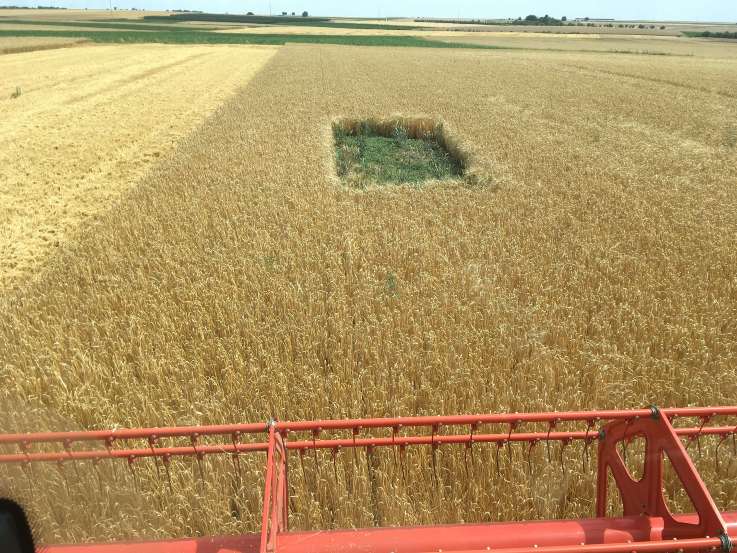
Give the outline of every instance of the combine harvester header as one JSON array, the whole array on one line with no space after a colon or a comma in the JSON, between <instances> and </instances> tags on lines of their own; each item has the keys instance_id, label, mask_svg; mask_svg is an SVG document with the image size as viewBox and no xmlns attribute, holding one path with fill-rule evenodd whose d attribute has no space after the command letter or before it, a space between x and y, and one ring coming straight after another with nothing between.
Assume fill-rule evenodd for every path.
<instances>
[{"instance_id":1,"label":"combine harvester header","mask_svg":"<svg viewBox=\"0 0 737 553\"><path fill-rule=\"evenodd\" d=\"M733 407L667 409L650 408L638 410L475 415L287 422L120 430L0 435L0 448L14 448L18 451L0 454L0 464L60 463L119 459L132 465L150 457L161 462L167 471L171 458L181 456L232 455L235 464L241 454L267 453L261 533L238 536L198 538L165 541L44 547L47 553L486 553L677 553L700 552L730 553L737 536L737 512L720 512L684 446L708 434L719 439L715 454L737 455L737 406ZM583 442L585 448L598 443L598 464L595 518L590 519L320 531L289 532L288 453L324 449L336 451L345 448L404 448L421 445L437 448L451 443L471 448L473 444L494 443L498 449L513 443L525 443L529 451L539 443L559 442L562 448L575 441ZM667 458L695 509L696 513L671 514L663 493L664 462ZM643 476L637 480L630 472L618 448L636 439L645 441ZM622 500L623 517L606 517L611 478ZM695 424L685 427L673 427L675 418L687 418ZM505 433L482 433L490 425L504 425ZM581 425L582 430L560 431L562 423ZM466 428L464 433L442 434L442 428ZM525 425L544 425L545 431L526 431ZM165 442L185 438L190 445L172 445ZM269 439L259 442L255 436L266 433ZM130 449L127 444L138 441L139 447ZM205 443L215 437L224 443ZM712 426L714 419L721 419L721 425ZM731 438L731 445L720 449Z\"/></svg>"}]
</instances>

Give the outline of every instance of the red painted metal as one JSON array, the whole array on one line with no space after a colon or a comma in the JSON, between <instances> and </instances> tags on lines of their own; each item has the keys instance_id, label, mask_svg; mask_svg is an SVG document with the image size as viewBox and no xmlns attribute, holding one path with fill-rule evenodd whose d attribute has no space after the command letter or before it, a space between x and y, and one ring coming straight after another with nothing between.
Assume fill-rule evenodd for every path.
<instances>
[{"instance_id":1,"label":"red painted metal","mask_svg":"<svg viewBox=\"0 0 737 553\"><path fill-rule=\"evenodd\" d=\"M663 541L659 539L663 522L655 517L630 517L506 523L450 525L427 527L389 528L302 532L291 532L279 536L279 553L355 553L369 551L373 553L421 553L442 550L446 553L464 550L506 552L515 547L522 547L538 553L541 547L564 547L573 548L582 544L627 544L627 552L640 551L643 544L653 541L673 550L681 549L681 541ZM95 545L54 546L44 549L46 553L259 553L260 534L249 534L244 536L203 538L149 542L118 543ZM737 540L737 513L727 513L725 517L731 536ZM695 514L682 517L686 522L697 522Z\"/></svg>"},{"instance_id":2,"label":"red painted metal","mask_svg":"<svg viewBox=\"0 0 737 553\"><path fill-rule=\"evenodd\" d=\"M144 553L252 553L427 553L441 551L498 551L505 553L663 553L671 551L725 552L737 533L737 513L719 513L681 440L693 441L708 435L720 437L720 445L731 436L737 453L737 425L707 426L715 417L737 417L737 406L731 407L610 411L531 413L283 422L99 431L0 435L0 464L26 464L40 462L68 462L125 459L132 464L139 459L191 456L201 459L207 455L267 453L261 534L143 543L48 547L49 553L128 553L134 551ZM494 443L499 447L515 443L561 442L564 446L575 440L589 444L599 440L597 519L559 521L320 532L290 532L288 528L288 452L323 449L424 446ZM667 454L697 513L677 516L669 512L662 493L663 459ZM639 435L647 440L644 477L636 482L628 472L616 446ZM612 473L624 503L624 518L605 518L608 472ZM696 425L674 428L671 422L680 417L698 420ZM503 425L504 432L479 433L483 425ZM541 425L547 430L529 429L519 432L521 425ZM586 429L565 429L577 423ZM147 441L145 448L129 442ZM311 439L299 438L300 433L309 433ZM442 434L448 426L454 433Z\"/></svg>"},{"instance_id":3,"label":"red painted metal","mask_svg":"<svg viewBox=\"0 0 737 553\"><path fill-rule=\"evenodd\" d=\"M478 434L472 433L459 435L401 436L386 437L302 440L285 442L285 447L290 450L333 449L348 448L419 446L424 445L451 445L480 443L557 442L595 440L599 438L599 431L570 431L568 432L555 432ZM182 456L197 456L201 457L220 454L238 454L268 451L268 442L232 443L204 444L189 446L166 447L150 446L146 448L73 450L69 447L62 451L32 452L29 448L25 448L23 453L0 454L0 464L15 464L31 462L55 462L114 459L123 459L132 460L156 457L163 458ZM694 427L673 429L680 438L696 438L702 436L720 436L725 438L737 434L737 427L723 426L719 427Z\"/></svg>"},{"instance_id":4,"label":"red painted metal","mask_svg":"<svg viewBox=\"0 0 737 553\"><path fill-rule=\"evenodd\" d=\"M643 515L659 517L664 520L663 539L680 539L707 536L716 536L726 533L726 524L681 441L676 434L668 419L661 411L651 417L630 421L615 421L604 427L605 438L599 445L597 516L605 516L606 510L608 471L612 473L621 496L625 515ZM667 455L684 489L699 514L699 521L695 523L685 523L676 519L670 511L665 499L663 489L664 456ZM636 437L642 437L645 441L644 473L640 480L634 480L617 448L619 442L631 440Z\"/></svg>"}]
</instances>

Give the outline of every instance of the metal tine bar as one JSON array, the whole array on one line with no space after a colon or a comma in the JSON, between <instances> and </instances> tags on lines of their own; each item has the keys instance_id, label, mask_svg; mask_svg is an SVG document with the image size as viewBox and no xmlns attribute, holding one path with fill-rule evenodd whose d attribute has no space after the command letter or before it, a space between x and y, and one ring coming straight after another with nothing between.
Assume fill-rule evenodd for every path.
<instances>
[{"instance_id":1,"label":"metal tine bar","mask_svg":"<svg viewBox=\"0 0 737 553\"><path fill-rule=\"evenodd\" d=\"M517 433L460 435L410 436L371 438L356 438L291 441L286 444L287 449L305 450L344 447L354 448L376 446L376 447L445 444L524 442L548 440L553 441L597 439L600 434L595 431L572 431L568 432L555 432ZM0 464L17 464L27 462L50 462L70 460L120 459L132 456L138 458L176 456L203 456L212 454L266 452L269 444L262 442L257 443L233 443L199 445L195 448L187 446L129 449L108 449L0 454ZM699 432L699 428L675 428L677 436L689 438L697 434L722 436L734 434L734 427L705 427Z\"/></svg>"},{"instance_id":2,"label":"metal tine bar","mask_svg":"<svg viewBox=\"0 0 737 553\"><path fill-rule=\"evenodd\" d=\"M299 431L375 428L391 428L395 426L416 427L437 425L458 426L477 424L499 424L541 422L552 422L629 419L651 415L651 409L615 410L469 415L410 417L282 422L276 422L278 432ZM268 423L248 423L243 424L209 425L181 427L161 427L88 431L0 434L0 445L28 443L35 443L104 441L108 443L118 440L145 439L155 435L160 438L188 437L195 433L204 436L228 435L236 432L253 434L267 432ZM661 410L668 418L710 418L718 416L737 416L737 406L694 408L669 408Z\"/></svg>"},{"instance_id":3,"label":"metal tine bar","mask_svg":"<svg viewBox=\"0 0 737 553\"><path fill-rule=\"evenodd\" d=\"M390 428L398 424L407 427L442 425L451 426L464 426L476 423L491 424L495 423L508 424L515 421L519 423L532 422L547 422L555 420L562 422L571 421L605 420L609 421L651 416L651 409L638 409L634 410L615 410L527 413L472 415L410 417L389 418L279 422L279 430L300 431L309 431L318 427L324 430L351 429L355 427L370 428ZM737 406L729 407L693 408L667 408L660 411L669 417L737 416Z\"/></svg>"},{"instance_id":4,"label":"metal tine bar","mask_svg":"<svg viewBox=\"0 0 737 553\"><path fill-rule=\"evenodd\" d=\"M63 442L103 441L110 442L117 440L146 439L154 435L159 438L188 437L194 434L211 436L232 434L236 432L254 434L267 432L268 428L266 423L251 423L247 424L209 425L199 426L146 428L136 429L123 429L95 431L50 432L11 434L0 434L0 445L6 444Z\"/></svg>"}]
</instances>

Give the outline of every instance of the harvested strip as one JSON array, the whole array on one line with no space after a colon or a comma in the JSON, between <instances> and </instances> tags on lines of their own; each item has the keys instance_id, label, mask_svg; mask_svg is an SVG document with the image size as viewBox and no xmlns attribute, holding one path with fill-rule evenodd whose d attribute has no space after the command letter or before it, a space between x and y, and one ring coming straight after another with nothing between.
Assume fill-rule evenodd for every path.
<instances>
[{"instance_id":1,"label":"harvested strip","mask_svg":"<svg viewBox=\"0 0 737 553\"><path fill-rule=\"evenodd\" d=\"M51 37L0 37L0 55L53 49L67 47L89 42L87 39L81 38ZM0 24L0 29L5 28Z\"/></svg>"},{"instance_id":2,"label":"harvested strip","mask_svg":"<svg viewBox=\"0 0 737 553\"><path fill-rule=\"evenodd\" d=\"M137 45L133 46L97 46L83 49L24 54L0 59L0 83L5 90L0 97L0 196L0 289L17 285L37 271L53 248L69 239L81 222L110 207L115 198L130 188L149 167L171 151L175 144L239 87L244 85L276 51L274 47ZM21 94L16 98L9 97L19 86Z\"/></svg>"}]
</instances>

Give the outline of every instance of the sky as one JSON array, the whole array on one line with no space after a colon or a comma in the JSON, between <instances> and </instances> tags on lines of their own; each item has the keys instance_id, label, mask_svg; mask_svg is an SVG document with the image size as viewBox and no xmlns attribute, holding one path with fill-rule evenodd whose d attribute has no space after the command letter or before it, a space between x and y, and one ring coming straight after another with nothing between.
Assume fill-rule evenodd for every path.
<instances>
[{"instance_id":1,"label":"sky","mask_svg":"<svg viewBox=\"0 0 737 553\"><path fill-rule=\"evenodd\" d=\"M39 4L73 8L108 8L108 2L123 9L133 8L157 10L176 9L188 9L215 12L243 13L250 11L259 14L308 11L312 15L371 17L503 18L514 18L530 14L574 17L610 18L634 20L693 21L727 21L737 23L737 0L494 0L369 0L351 1L329 0L212 0L206 1L196 0L0 0L0 5L13 5L34 7Z\"/></svg>"}]
</instances>

